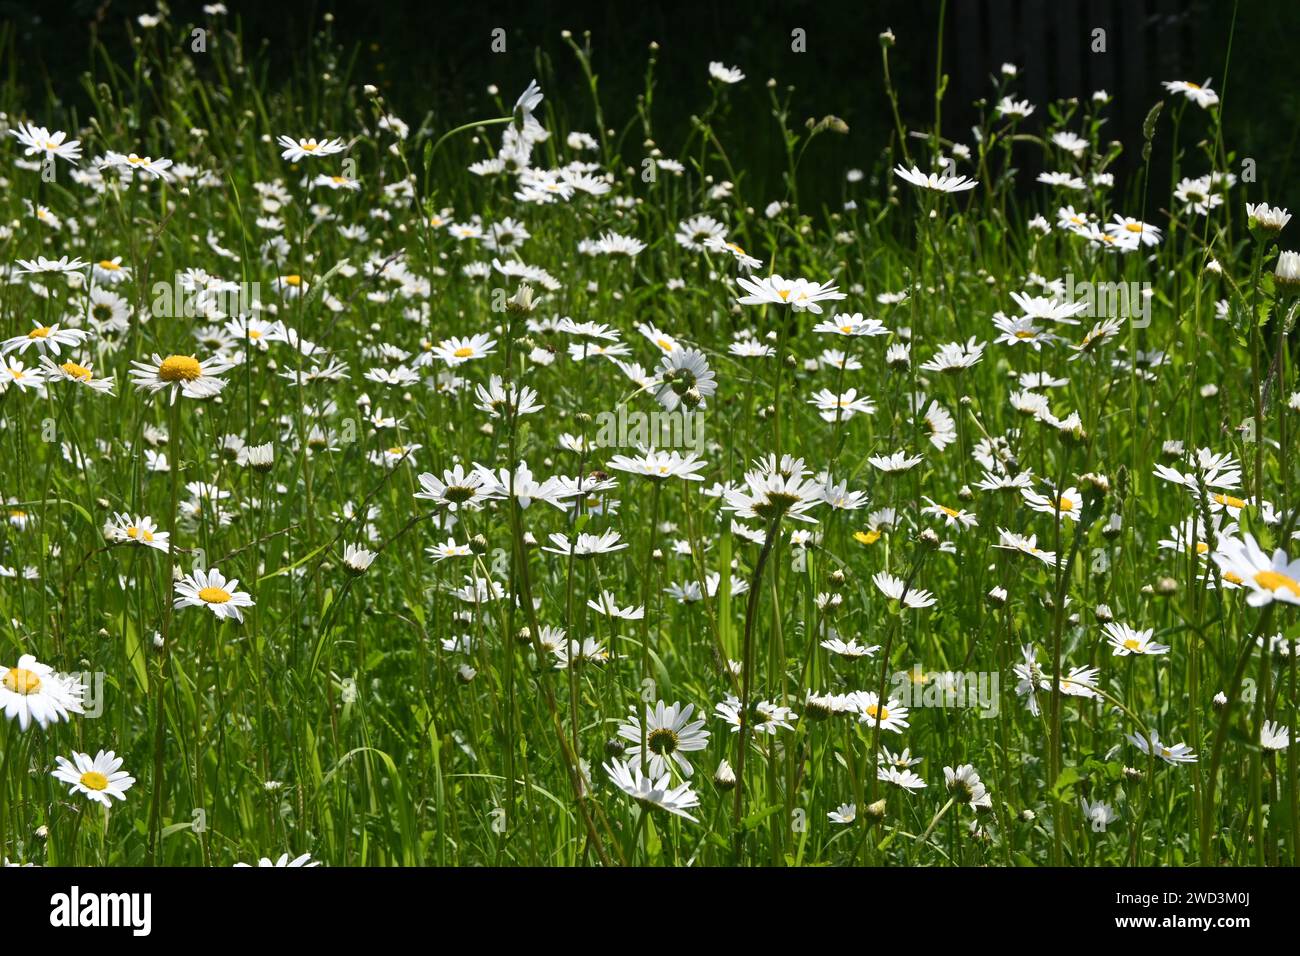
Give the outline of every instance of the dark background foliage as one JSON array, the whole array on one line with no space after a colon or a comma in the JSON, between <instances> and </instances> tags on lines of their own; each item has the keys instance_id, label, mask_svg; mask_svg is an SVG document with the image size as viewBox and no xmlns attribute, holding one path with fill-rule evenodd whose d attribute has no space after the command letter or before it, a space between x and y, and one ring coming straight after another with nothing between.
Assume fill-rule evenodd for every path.
<instances>
[{"instance_id":1,"label":"dark background foliage","mask_svg":"<svg viewBox=\"0 0 1300 956\"><path fill-rule=\"evenodd\" d=\"M869 168L889 142L892 126L882 80L877 34L890 27L899 39L892 58L905 122L917 129L932 123L941 0L787 0L781 3L536 2L523 4L413 0L313 0L309 2L227 0L231 23L239 25L251 51L263 50L272 79L285 82L318 68L312 39L333 13L332 34L349 55L342 64L354 81L381 85L397 113L415 125L430 111L437 129L494 112L485 89L496 82L508 103L536 73L548 76L547 93L561 100L574 125L594 132L590 103L573 55L560 41L560 30L589 31L608 125L620 129L633 117L651 40L659 44L654 103L655 138L670 156L688 132L690 114L708 103L706 64L714 59L743 68L749 79L733 91L722 140L742 147L756 196L779 196L783 156L763 81L795 86L792 120L833 113L848 121L848 137L821 137L809 161L810 183L801 183L806 205L836 200L843 168ZM1300 35L1300 1L1242 0L1237 9L1226 88L1223 80L1235 5L1231 0L948 0L944 19L943 71L951 77L943 111L943 134L969 144L976 100L992 93L991 74L1010 61L1022 70L1014 90L1040 107L1030 126L1045 119L1047 101L1105 89L1115 97L1106 136L1125 143L1120 174L1131 174L1139 163L1142 118L1163 93L1161 79L1206 80L1225 96L1225 147L1238 165L1245 156L1256 160L1262 198L1300 207L1300 191L1292 183L1300 116L1296 37ZM28 89L20 107L32 110L49 89L74 109L87 94L81 84L92 35L98 35L121 62L130 63L135 16L156 10L147 0L0 0L0 19L11 22L4 67ZM174 25L203 21L201 2L171 4ZM506 31L507 53L490 52L491 33L498 26ZM791 52L791 30L806 31L806 53ZM1106 30L1107 52L1092 53L1093 29ZM1167 162L1168 110L1155 162ZM1041 159L1026 149L1022 162L1034 174ZM1184 171L1191 176L1207 171L1194 159ZM1203 124L1183 133L1188 147Z\"/></svg>"}]
</instances>

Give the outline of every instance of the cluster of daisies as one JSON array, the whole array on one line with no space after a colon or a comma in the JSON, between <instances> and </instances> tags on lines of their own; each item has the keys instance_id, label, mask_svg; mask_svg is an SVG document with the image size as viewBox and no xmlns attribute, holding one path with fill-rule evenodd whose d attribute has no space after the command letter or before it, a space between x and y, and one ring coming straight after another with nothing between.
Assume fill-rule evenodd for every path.
<instances>
[{"instance_id":1,"label":"cluster of daisies","mask_svg":"<svg viewBox=\"0 0 1300 956\"><path fill-rule=\"evenodd\" d=\"M273 477L278 459L327 467L361 433L367 482L388 482L418 524L432 590L451 600L437 643L464 686L484 667L484 627L503 607L530 617L518 640L544 679L637 670L652 677L650 627L747 596L746 637L768 553L829 554L836 565L810 584L802 667L756 680L752 647L738 661L716 646L712 691L684 703L650 695L620 718L583 712L580 724L613 722L597 785L588 759L574 760L581 794L601 789L691 822L745 793L745 760L774 761L806 733L868 741L869 779L842 779L855 793L818 791L826 819L841 826L885 815L876 784L908 801L933 788L972 812L970 831L989 836L996 797L972 762L930 771L908 743L917 708L885 687L897 632L950 609L944 585L978 562L988 566L991 615L1070 573L1070 536L1098 524L1108 539L1125 533L1107 474L1061 474L1049 449L1082 447L1106 423L1079 398L1158 381L1168 355L1122 348L1123 319L1091 316L1060 275L1016 274L992 315L962 318L962 337L940 342L915 308L917 297L950 297L946 278L876 292L836 276L799 276L797 263L763 276L777 249L750 251L731 182L710 180L689 212L656 235L637 235L637 201L608 163L601 137L571 130L560 145L542 122L543 91L532 81L466 172L510 214L421 205L413 176L365 184L346 161L355 140L282 134L273 141L289 174L252 182L246 236L202 230L210 261L175 274L187 321L141 305L138 269L110 251L85 249L83 222L34 204L29 215L67 255L14 260L4 279L31 296L30 326L0 341L0 402L146 402L170 427L140 419L139 469L172 478L174 527L141 509L112 510L101 526L106 545L166 566L177 620L237 630L259 602L217 566L240 567L237 534L296 488ZM1243 491L1243 467L1233 453L1166 442L1153 476L1176 489L1183 516L1150 551L1193 564L1205 589L1237 593L1246 605L1300 604L1300 564L1281 546L1267 551L1240 518L1255 514L1275 538L1295 538L1286 507ZM1043 141L1054 168L1039 174L1057 216L1030 219L1028 232L1102 275L1114 255L1152 256L1165 239L1161 228L1110 209L1111 160L1080 132L1056 128ZM1099 602L1064 660L1041 633L1023 633L1006 668L1023 707L1036 720L1064 697L1074 706L1107 700L1112 681L1175 652L1154 627ZM625 303L634 281L658 255L678 256L737 320L728 341L709 342L640 307L583 318L537 241L562 209L594 227L563 251L591 279L580 291ZM222 190L220 170L107 148L84 169L81 141L26 121L9 130L27 171L61 162L95 205L126 190ZM601 402L678 416L724 415L776 381L773 405L759 409L755 456L721 428L697 446L599 436L587 411ZM0 705L23 732L82 714L82 684L27 655L0 671ZM353 579L369 573L392 543L366 484L327 514L339 533L288 571L317 574L326 556ZM955 142L925 170L909 159L892 170L924 224L979 194L972 148ZM517 514L520 541L567 590L569 610L509 592L516 576L492 557L487 536ZM113 751L58 757L53 777L108 808L136 783ZM226 410L210 475L182 483L174 423L217 399ZM1195 763L1199 755L1169 727L1122 726L1109 733L1112 750L1142 765ZM1180 215L1209 217L1228 204L1236 177L1212 170L1176 185ZM404 164L411 129L369 89L376 137ZM1036 110L1006 89L1015 68L1002 70L994 135L1009 138ZM302 253L298 219L337 238L352 254L327 266ZM394 319L337 348L358 299ZM1288 225L1288 211L1249 203L1249 228L1270 242ZM287 398L258 406L264 421L236 425L263 374ZM1205 111L1219 104L1210 86L1179 82L1165 87ZM1081 798L1082 820L1105 828L1120 816L1107 800ZM1278 287L1300 286L1300 254L1281 251L1274 272ZM1290 747L1290 727L1268 718L1257 741L1266 751ZM975 377L1004 369L1008 391L973 401ZM457 284L482 305L479 316L441 308ZM742 70L714 61L707 74L720 88L745 82ZM74 468L92 468L86 449L64 440L60 457ZM427 446L429 429L447 427L462 455ZM879 565L860 592L846 587L851 564ZM249 269L264 277L266 298L241 299ZM28 502L9 500L8 523L25 528ZM684 165L656 153L655 170L685 177ZM262 866L316 866L310 855L285 856ZM697 765L708 759L713 795L697 789ZM347 205L358 192L379 197L362 215ZM640 566L631 584L619 570L643 557L665 573ZM81 436L105 456L115 449L108 436ZM677 275L663 282L667 294L695 292ZM953 683L959 672L922 673L922 682ZM803 433L780 432L782 403ZM244 586L258 591L270 577L259 566ZM1110 100L1098 92L1078 129ZM220 540L212 565L197 544ZM265 425L276 437L253 443L248 436ZM541 440L516 447L525 425ZM639 524L621 522L630 498ZM257 494L235 493L239 474Z\"/></svg>"}]
</instances>

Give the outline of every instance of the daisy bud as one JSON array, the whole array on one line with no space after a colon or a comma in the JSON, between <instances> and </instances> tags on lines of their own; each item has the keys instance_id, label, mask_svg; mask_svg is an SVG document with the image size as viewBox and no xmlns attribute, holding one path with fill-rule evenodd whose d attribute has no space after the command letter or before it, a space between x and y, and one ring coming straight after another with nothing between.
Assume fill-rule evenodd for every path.
<instances>
[{"instance_id":1,"label":"daisy bud","mask_svg":"<svg viewBox=\"0 0 1300 956\"><path fill-rule=\"evenodd\" d=\"M877 36L882 47L886 48L890 48L894 46L896 42L896 38L891 29L886 29Z\"/></svg>"},{"instance_id":2,"label":"daisy bud","mask_svg":"<svg viewBox=\"0 0 1300 956\"><path fill-rule=\"evenodd\" d=\"M825 720L835 713L832 701L829 696L820 696L810 695L807 699L805 705L805 714L810 720L817 721Z\"/></svg>"},{"instance_id":3,"label":"daisy bud","mask_svg":"<svg viewBox=\"0 0 1300 956\"><path fill-rule=\"evenodd\" d=\"M473 553L479 555L486 554L488 550L488 540L483 534L475 534L470 538L469 547Z\"/></svg>"},{"instance_id":4,"label":"daisy bud","mask_svg":"<svg viewBox=\"0 0 1300 956\"><path fill-rule=\"evenodd\" d=\"M1143 771L1139 769L1130 767L1125 767L1123 773L1126 778L1133 781L1139 781L1143 779L1145 775Z\"/></svg>"},{"instance_id":5,"label":"daisy bud","mask_svg":"<svg viewBox=\"0 0 1300 956\"><path fill-rule=\"evenodd\" d=\"M1023 822L1031 822L1036 819L1036 814L1031 808L1026 808L1020 812L1019 817Z\"/></svg>"},{"instance_id":6,"label":"daisy bud","mask_svg":"<svg viewBox=\"0 0 1300 956\"><path fill-rule=\"evenodd\" d=\"M721 791L730 791L736 786L737 780L735 773L728 761L724 758L719 764L713 778L714 785Z\"/></svg>"},{"instance_id":7,"label":"daisy bud","mask_svg":"<svg viewBox=\"0 0 1300 956\"><path fill-rule=\"evenodd\" d=\"M516 638L517 642L526 644L531 642L531 632L529 627L525 625L516 632Z\"/></svg>"},{"instance_id":8,"label":"daisy bud","mask_svg":"<svg viewBox=\"0 0 1300 956\"><path fill-rule=\"evenodd\" d=\"M363 87L363 94L369 97L377 97L379 92L377 87L371 84L365 84Z\"/></svg>"},{"instance_id":9,"label":"daisy bud","mask_svg":"<svg viewBox=\"0 0 1300 956\"><path fill-rule=\"evenodd\" d=\"M1113 621L1113 613L1107 604L1098 604L1094 610L1094 616L1099 623L1108 623Z\"/></svg>"},{"instance_id":10,"label":"daisy bud","mask_svg":"<svg viewBox=\"0 0 1300 956\"><path fill-rule=\"evenodd\" d=\"M974 494L969 485L964 485L958 490L957 495L958 499L965 502L973 500Z\"/></svg>"},{"instance_id":11,"label":"daisy bud","mask_svg":"<svg viewBox=\"0 0 1300 956\"><path fill-rule=\"evenodd\" d=\"M872 820L880 820L885 817L887 804L884 798L870 804L865 809L865 815Z\"/></svg>"},{"instance_id":12,"label":"daisy bud","mask_svg":"<svg viewBox=\"0 0 1300 956\"><path fill-rule=\"evenodd\" d=\"M1177 593L1179 586L1177 580L1171 577L1162 577L1156 582L1155 589L1157 595L1164 597L1170 597Z\"/></svg>"},{"instance_id":13,"label":"daisy bud","mask_svg":"<svg viewBox=\"0 0 1300 956\"><path fill-rule=\"evenodd\" d=\"M604 749L606 756L611 758L622 757L626 750L626 746L624 742L617 738L610 738L605 742Z\"/></svg>"},{"instance_id":14,"label":"daisy bud","mask_svg":"<svg viewBox=\"0 0 1300 956\"><path fill-rule=\"evenodd\" d=\"M1078 483L1086 495L1090 490L1100 497L1109 493L1110 489L1109 479L1104 474L1089 472L1078 477Z\"/></svg>"},{"instance_id":15,"label":"daisy bud","mask_svg":"<svg viewBox=\"0 0 1300 956\"><path fill-rule=\"evenodd\" d=\"M457 678L461 683L468 684L476 677L477 671L472 667L467 664L461 664L457 671Z\"/></svg>"},{"instance_id":16,"label":"daisy bud","mask_svg":"<svg viewBox=\"0 0 1300 956\"><path fill-rule=\"evenodd\" d=\"M842 569L835 569L829 576L829 587L833 590L841 590L844 586L846 582L846 577Z\"/></svg>"},{"instance_id":17,"label":"daisy bud","mask_svg":"<svg viewBox=\"0 0 1300 956\"><path fill-rule=\"evenodd\" d=\"M1226 695L1221 691L1216 693L1212 699L1212 704L1216 710L1220 710L1226 706L1228 702Z\"/></svg>"},{"instance_id":18,"label":"daisy bud","mask_svg":"<svg viewBox=\"0 0 1300 956\"><path fill-rule=\"evenodd\" d=\"M660 549L657 548L652 551L651 557L656 563L660 563L664 562L665 558L664 552Z\"/></svg>"},{"instance_id":19,"label":"daisy bud","mask_svg":"<svg viewBox=\"0 0 1300 956\"><path fill-rule=\"evenodd\" d=\"M48 839L49 832L47 826L43 825L34 830L34 835L37 839L42 840Z\"/></svg>"},{"instance_id":20,"label":"daisy bud","mask_svg":"<svg viewBox=\"0 0 1300 956\"><path fill-rule=\"evenodd\" d=\"M990 603L996 607L1001 607L1006 604L1008 597L1008 592L1004 587L996 586L989 591L987 596Z\"/></svg>"},{"instance_id":21,"label":"daisy bud","mask_svg":"<svg viewBox=\"0 0 1300 956\"><path fill-rule=\"evenodd\" d=\"M1122 521L1121 516L1117 513L1113 513L1109 518L1102 530L1103 538L1112 539L1117 538L1122 532Z\"/></svg>"},{"instance_id":22,"label":"daisy bud","mask_svg":"<svg viewBox=\"0 0 1300 956\"><path fill-rule=\"evenodd\" d=\"M931 529L928 528L923 530L919 536L919 542L927 548L936 549L940 546L941 541L937 534Z\"/></svg>"}]
</instances>

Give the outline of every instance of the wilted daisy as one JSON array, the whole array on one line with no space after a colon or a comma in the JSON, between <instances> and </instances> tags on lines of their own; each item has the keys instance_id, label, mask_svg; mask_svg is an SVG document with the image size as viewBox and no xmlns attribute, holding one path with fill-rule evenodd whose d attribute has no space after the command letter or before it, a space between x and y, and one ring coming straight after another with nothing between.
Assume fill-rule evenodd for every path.
<instances>
[{"instance_id":1,"label":"wilted daisy","mask_svg":"<svg viewBox=\"0 0 1300 956\"><path fill-rule=\"evenodd\" d=\"M71 794L81 793L89 799L107 807L111 806L112 797L124 802L127 790L135 783L135 778L121 769L123 758L116 756L114 752L101 750L92 758L89 754L73 751L71 761L61 755L56 757L57 768L50 772L52 776L69 785Z\"/></svg>"},{"instance_id":2,"label":"wilted daisy","mask_svg":"<svg viewBox=\"0 0 1300 956\"><path fill-rule=\"evenodd\" d=\"M243 619L241 608L255 606L250 594L237 590L238 579L228 580L216 567L207 570L197 569L191 574L187 574L175 583L176 598L173 605L178 609L188 607L207 607L219 619L229 618L241 623Z\"/></svg>"}]
</instances>

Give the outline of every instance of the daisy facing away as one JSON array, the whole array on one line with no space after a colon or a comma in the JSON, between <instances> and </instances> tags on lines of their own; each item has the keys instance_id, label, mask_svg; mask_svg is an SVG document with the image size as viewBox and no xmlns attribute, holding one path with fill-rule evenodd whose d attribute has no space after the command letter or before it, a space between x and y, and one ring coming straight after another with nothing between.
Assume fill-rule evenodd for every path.
<instances>
[{"instance_id":1,"label":"daisy facing away","mask_svg":"<svg viewBox=\"0 0 1300 956\"><path fill-rule=\"evenodd\" d=\"M0 706L8 719L17 719L21 730L25 731L33 721L44 729L50 724L69 719L71 713L82 713L82 695L85 687L78 680L56 674L50 666L38 662L32 655L22 655L14 667L0 667Z\"/></svg>"},{"instance_id":2,"label":"daisy facing away","mask_svg":"<svg viewBox=\"0 0 1300 956\"><path fill-rule=\"evenodd\" d=\"M173 606L178 609L189 607L206 607L214 613L218 619L232 618L237 622L243 621L241 608L254 606L254 601L248 593L237 590L238 579L228 580L216 567L206 570L198 569L175 583L176 598Z\"/></svg>"},{"instance_id":3,"label":"daisy facing away","mask_svg":"<svg viewBox=\"0 0 1300 956\"><path fill-rule=\"evenodd\" d=\"M124 802L127 790L135 783L135 778L121 768L124 760L113 752L101 750L92 758L89 754L73 751L71 761L62 756L56 757L57 768L50 772L52 776L69 785L71 794L81 793L89 800L100 803L107 808L111 805L111 797Z\"/></svg>"}]
</instances>

